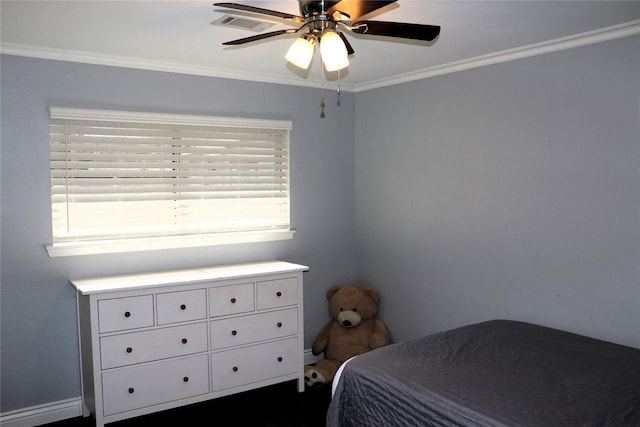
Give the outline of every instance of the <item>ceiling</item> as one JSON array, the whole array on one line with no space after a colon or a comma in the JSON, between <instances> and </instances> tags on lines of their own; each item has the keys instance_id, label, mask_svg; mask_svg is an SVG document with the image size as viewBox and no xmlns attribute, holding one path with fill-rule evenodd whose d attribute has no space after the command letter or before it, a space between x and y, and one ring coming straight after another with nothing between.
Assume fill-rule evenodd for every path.
<instances>
[{"instance_id":1,"label":"ceiling","mask_svg":"<svg viewBox=\"0 0 640 427\"><path fill-rule=\"evenodd\" d=\"M223 47L222 42L258 34L248 30L211 24L226 13L273 23L265 32L292 27L283 20L242 12L234 12L213 6L213 1L1 1L0 5L1 25L1 53L101 64L268 82L319 87L322 83L318 51L309 71L304 72L286 62L284 54L297 35L282 36L234 47ZM364 17L376 20L441 25L441 35L433 42L404 42L397 39L347 34L356 53L350 58L350 67L340 75L343 89L356 91L568 48L640 33L640 1L439 1L401 0ZM238 3L300 15L297 0L252 1L237 0ZM336 81L336 72L324 77Z\"/></svg>"}]
</instances>

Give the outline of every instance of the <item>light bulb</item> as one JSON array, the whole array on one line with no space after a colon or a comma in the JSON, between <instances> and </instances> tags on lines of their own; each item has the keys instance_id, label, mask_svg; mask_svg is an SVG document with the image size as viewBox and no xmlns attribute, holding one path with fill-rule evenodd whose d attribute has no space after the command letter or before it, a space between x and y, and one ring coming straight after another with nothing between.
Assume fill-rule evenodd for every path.
<instances>
[{"instance_id":1,"label":"light bulb","mask_svg":"<svg viewBox=\"0 0 640 427\"><path fill-rule=\"evenodd\" d=\"M301 68L306 69L308 68L312 59L314 51L314 38L304 36L299 38L294 42L286 53L285 58L291 63Z\"/></svg>"},{"instance_id":2,"label":"light bulb","mask_svg":"<svg viewBox=\"0 0 640 427\"><path fill-rule=\"evenodd\" d=\"M344 68L349 65L347 49L343 41L335 31L327 31L321 35L320 46L321 56L327 71L336 71Z\"/></svg>"}]
</instances>

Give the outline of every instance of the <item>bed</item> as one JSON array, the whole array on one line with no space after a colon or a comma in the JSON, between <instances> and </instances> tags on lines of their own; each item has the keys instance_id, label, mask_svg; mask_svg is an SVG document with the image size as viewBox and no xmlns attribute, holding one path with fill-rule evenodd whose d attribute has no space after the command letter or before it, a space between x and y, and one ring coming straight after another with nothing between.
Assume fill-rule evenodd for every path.
<instances>
[{"instance_id":1,"label":"bed","mask_svg":"<svg viewBox=\"0 0 640 427\"><path fill-rule=\"evenodd\" d=\"M542 427L603 426L640 426L640 350L538 325L510 320L491 320L454 329L411 341L389 345L355 357L344 363L334 379L332 399L327 414L327 427L424 426L538 426Z\"/></svg>"}]
</instances>

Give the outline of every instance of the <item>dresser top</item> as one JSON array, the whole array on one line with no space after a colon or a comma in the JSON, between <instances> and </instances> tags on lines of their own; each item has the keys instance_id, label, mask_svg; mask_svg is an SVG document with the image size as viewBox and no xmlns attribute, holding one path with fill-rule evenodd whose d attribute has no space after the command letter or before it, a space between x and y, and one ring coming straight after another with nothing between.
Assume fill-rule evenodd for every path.
<instances>
[{"instance_id":1,"label":"dresser top","mask_svg":"<svg viewBox=\"0 0 640 427\"><path fill-rule=\"evenodd\" d=\"M165 271L149 273L108 276L95 278L75 279L70 279L70 283L83 295L95 293L130 290L148 287L154 287L168 285L195 283L206 281L221 280L232 278L238 278L261 275L309 271L307 266L280 261L270 261L266 262L227 265Z\"/></svg>"}]
</instances>

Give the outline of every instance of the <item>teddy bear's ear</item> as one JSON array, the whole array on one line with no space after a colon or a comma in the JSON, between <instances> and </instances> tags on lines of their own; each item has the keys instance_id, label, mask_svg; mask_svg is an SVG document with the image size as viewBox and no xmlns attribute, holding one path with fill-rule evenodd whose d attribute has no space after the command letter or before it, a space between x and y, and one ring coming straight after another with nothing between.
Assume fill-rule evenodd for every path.
<instances>
[{"instance_id":1,"label":"teddy bear's ear","mask_svg":"<svg viewBox=\"0 0 640 427\"><path fill-rule=\"evenodd\" d=\"M363 287L363 290L367 296L368 295L377 305L379 302L379 296L377 292L373 289L367 287Z\"/></svg>"},{"instance_id":2,"label":"teddy bear's ear","mask_svg":"<svg viewBox=\"0 0 640 427\"><path fill-rule=\"evenodd\" d=\"M342 287L340 286L332 286L327 292L327 299L330 300L335 293Z\"/></svg>"}]
</instances>

